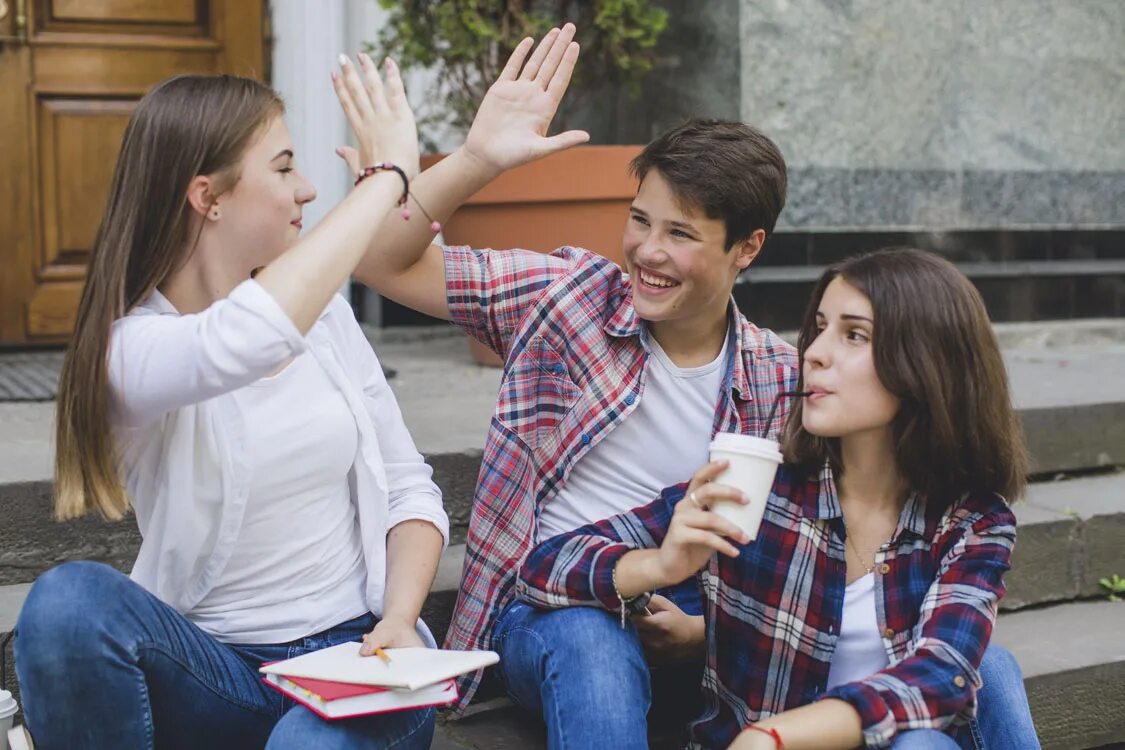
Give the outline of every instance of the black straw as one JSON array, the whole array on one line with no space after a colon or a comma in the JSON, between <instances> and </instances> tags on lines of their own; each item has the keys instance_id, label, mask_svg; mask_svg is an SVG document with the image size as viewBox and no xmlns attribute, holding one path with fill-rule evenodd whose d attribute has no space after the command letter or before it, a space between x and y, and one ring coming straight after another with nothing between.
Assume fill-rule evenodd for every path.
<instances>
[{"instance_id":1,"label":"black straw","mask_svg":"<svg viewBox=\"0 0 1125 750\"><path fill-rule=\"evenodd\" d=\"M767 438L769 428L772 423L775 413L782 398L789 397L803 398L811 395L811 392L801 391L789 391L785 392L780 392L776 397L767 416L761 438Z\"/></svg>"}]
</instances>

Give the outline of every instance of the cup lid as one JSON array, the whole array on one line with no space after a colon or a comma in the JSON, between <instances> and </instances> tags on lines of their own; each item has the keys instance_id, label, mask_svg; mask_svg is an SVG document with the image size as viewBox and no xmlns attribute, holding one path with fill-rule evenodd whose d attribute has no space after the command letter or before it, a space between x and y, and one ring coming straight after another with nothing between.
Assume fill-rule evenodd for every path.
<instances>
[{"instance_id":1,"label":"cup lid","mask_svg":"<svg viewBox=\"0 0 1125 750\"><path fill-rule=\"evenodd\" d=\"M0 718L6 718L15 714L18 710L17 704L10 691L0 689Z\"/></svg>"},{"instance_id":2,"label":"cup lid","mask_svg":"<svg viewBox=\"0 0 1125 750\"><path fill-rule=\"evenodd\" d=\"M775 440L737 433L717 433L711 443L710 450L722 450L741 453L752 453L756 455L780 456L780 444Z\"/></svg>"}]
</instances>

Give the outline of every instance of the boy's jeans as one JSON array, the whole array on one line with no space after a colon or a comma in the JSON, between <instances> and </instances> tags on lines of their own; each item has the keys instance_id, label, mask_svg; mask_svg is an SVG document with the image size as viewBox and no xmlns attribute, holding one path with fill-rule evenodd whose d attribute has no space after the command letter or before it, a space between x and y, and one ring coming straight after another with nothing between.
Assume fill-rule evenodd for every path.
<instances>
[{"instance_id":1,"label":"boy's jeans","mask_svg":"<svg viewBox=\"0 0 1125 750\"><path fill-rule=\"evenodd\" d=\"M263 684L258 669L263 662L281 660L343 642L360 640L377 622L370 613L299 641L273 645L235 646L220 643L121 573L100 563L71 562L46 572L33 586L16 625L15 658L25 717L37 749L200 748L215 750L254 748L314 748L400 749L429 748L436 718L433 708L382 714L350 720L325 721Z\"/></svg>"}]
</instances>

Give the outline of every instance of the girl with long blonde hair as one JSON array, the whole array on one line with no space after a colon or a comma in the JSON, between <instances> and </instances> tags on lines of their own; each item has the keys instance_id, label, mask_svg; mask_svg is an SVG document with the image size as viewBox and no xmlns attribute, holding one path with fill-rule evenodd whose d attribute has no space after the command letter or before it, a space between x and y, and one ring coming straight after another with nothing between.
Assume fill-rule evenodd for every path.
<instances>
[{"instance_id":1,"label":"girl with long blonde hair","mask_svg":"<svg viewBox=\"0 0 1125 750\"><path fill-rule=\"evenodd\" d=\"M70 518L92 511L120 519L131 506L144 539L130 578L105 565L73 561L46 572L33 586L17 624L16 661L27 723L40 748L428 747L434 725L433 708L326 722L264 686L257 672L260 664L362 637L366 654L381 646L434 645L419 614L448 534L448 522L429 468L415 448L377 360L340 289L419 169L416 127L398 71L388 60L383 77L363 55L356 64L344 58L332 82L357 140L362 180L307 236L300 238L302 209L317 193L297 170L280 98L264 83L231 76L181 76L163 81L140 101L127 127L60 384L57 437L57 517Z\"/></svg>"}]
</instances>

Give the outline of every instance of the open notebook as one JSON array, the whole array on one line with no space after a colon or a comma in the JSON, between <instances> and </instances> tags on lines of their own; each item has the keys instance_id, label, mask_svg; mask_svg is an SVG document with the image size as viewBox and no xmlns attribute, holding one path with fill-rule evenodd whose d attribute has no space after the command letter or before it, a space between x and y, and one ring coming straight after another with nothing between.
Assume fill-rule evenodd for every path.
<instances>
[{"instance_id":1,"label":"open notebook","mask_svg":"<svg viewBox=\"0 0 1125 750\"><path fill-rule=\"evenodd\" d=\"M265 665L260 670L263 674L343 683L383 687L399 690L416 690L497 663L500 657L493 651L461 651L419 648L394 648L385 650L391 661L389 664L374 656L359 656L360 642L348 642L283 661Z\"/></svg>"}]
</instances>

